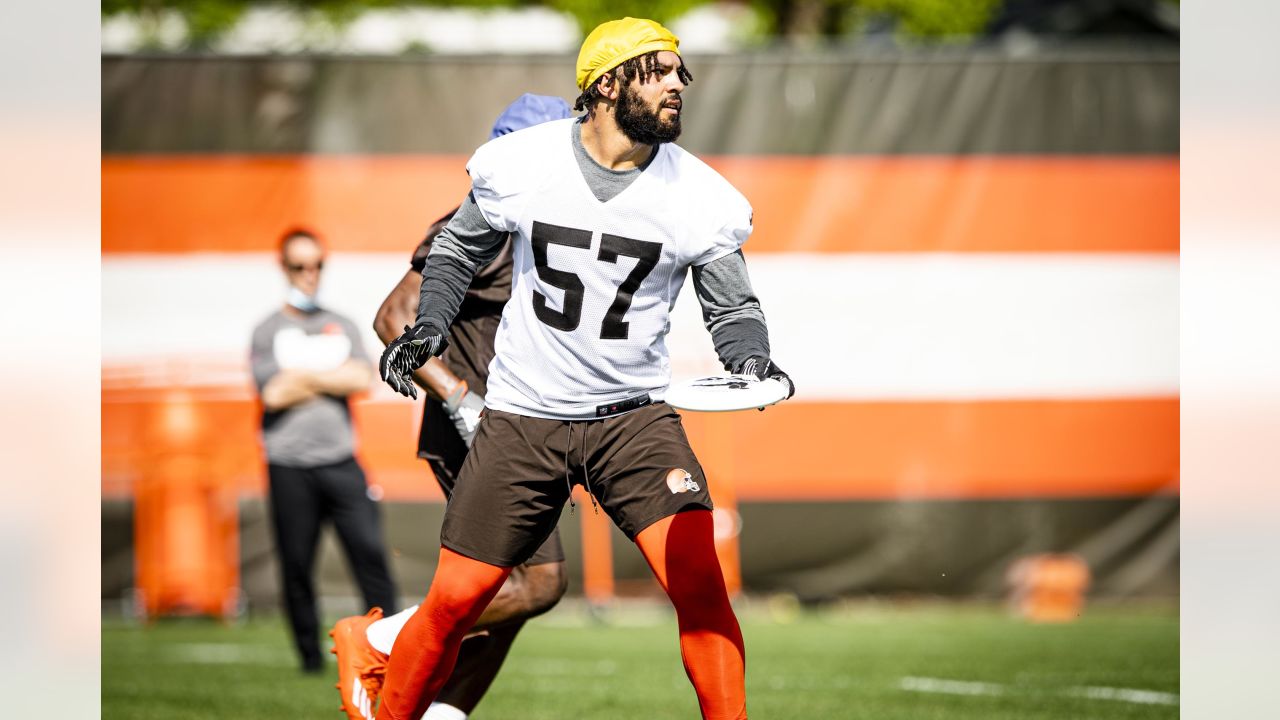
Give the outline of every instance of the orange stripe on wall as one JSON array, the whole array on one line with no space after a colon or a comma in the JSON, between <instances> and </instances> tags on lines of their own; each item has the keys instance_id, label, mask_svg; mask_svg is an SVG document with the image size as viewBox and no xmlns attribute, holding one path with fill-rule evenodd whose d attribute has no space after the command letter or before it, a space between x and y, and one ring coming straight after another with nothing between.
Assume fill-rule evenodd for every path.
<instances>
[{"instance_id":1,"label":"orange stripe on wall","mask_svg":"<svg viewBox=\"0 0 1280 720\"><path fill-rule=\"evenodd\" d=\"M1179 459L1179 401L1175 398L1155 399L834 403L783 403L762 413L684 414L690 440L711 477L731 477L740 500L946 498L1098 497L1177 492Z\"/></svg>"},{"instance_id":2,"label":"orange stripe on wall","mask_svg":"<svg viewBox=\"0 0 1280 720\"><path fill-rule=\"evenodd\" d=\"M762 413L684 414L690 440L712 480L732 480L739 500L1098 497L1178 492L1178 399L843 403L783 403ZM159 456L190 456L216 481L236 485L244 494L259 495L266 485L257 437L258 405L243 392L219 395L170 390L106 390L102 406L103 495L126 496ZM395 500L439 500L440 494L425 463L414 458L419 408L410 402L356 402L355 411L361 438L361 456L371 477Z\"/></svg>"},{"instance_id":3,"label":"orange stripe on wall","mask_svg":"<svg viewBox=\"0 0 1280 720\"><path fill-rule=\"evenodd\" d=\"M785 157L726 156L709 160L754 204L756 231L748 247L755 252L945 251L960 252L1176 252L1179 247L1179 171L1177 158L956 156L952 157L857 156ZM432 222L459 202L468 190L464 156L110 156L103 159L103 252L234 252L271 250L278 235L290 225L305 224L322 231L336 250L408 252Z\"/></svg>"}]
</instances>

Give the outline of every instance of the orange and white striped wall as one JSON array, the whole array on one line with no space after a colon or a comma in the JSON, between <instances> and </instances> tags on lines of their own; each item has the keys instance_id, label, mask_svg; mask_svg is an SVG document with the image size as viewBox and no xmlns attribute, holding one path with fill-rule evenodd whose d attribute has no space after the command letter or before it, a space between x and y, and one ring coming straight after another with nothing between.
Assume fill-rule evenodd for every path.
<instances>
[{"instance_id":1,"label":"orange and white striped wall","mask_svg":"<svg viewBox=\"0 0 1280 720\"><path fill-rule=\"evenodd\" d=\"M756 231L746 249L752 277L770 324L775 360L797 380L797 398L763 412L685 416L691 439L710 473L731 477L739 500L1104 497L1178 493L1178 165L1168 157L996 156L789 157L731 156L709 160L754 203ZM465 156L313 156L107 156L103 162L103 483L106 496L126 496L144 453L142 438L156 403L178 396L199 408L217 459L210 467L249 494L261 492L264 480L256 434L256 408L247 371L247 342L252 326L281 302L284 286L271 247L284 227L314 225L333 249L322 287L322 302L368 328L378 304L403 273L422 231L466 193ZM433 499L439 493L414 455L419 410L380 386L356 403L363 458L388 499ZM669 342L676 378L719 370L692 293L687 288L675 310ZM381 349L369 328L365 338L371 356Z\"/></svg>"}]
</instances>

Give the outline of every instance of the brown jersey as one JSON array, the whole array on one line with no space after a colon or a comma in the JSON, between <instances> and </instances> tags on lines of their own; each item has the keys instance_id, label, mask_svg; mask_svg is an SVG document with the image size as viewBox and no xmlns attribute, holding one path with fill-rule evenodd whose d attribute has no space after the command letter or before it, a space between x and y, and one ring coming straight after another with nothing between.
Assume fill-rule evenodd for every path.
<instances>
[{"instance_id":1,"label":"brown jersey","mask_svg":"<svg viewBox=\"0 0 1280 720\"><path fill-rule=\"evenodd\" d=\"M487 389L488 367L495 354L494 343L503 308L510 298L513 265L509 235L494 259L479 269L467 289L458 312L450 327L449 346L440 358L458 378L467 382L470 391L484 395ZM425 405L419 444L419 457L443 460L456 473L467 450L439 402L428 399ZM434 240L455 213L451 212L433 224L413 253L410 264L413 270L422 273Z\"/></svg>"}]
</instances>

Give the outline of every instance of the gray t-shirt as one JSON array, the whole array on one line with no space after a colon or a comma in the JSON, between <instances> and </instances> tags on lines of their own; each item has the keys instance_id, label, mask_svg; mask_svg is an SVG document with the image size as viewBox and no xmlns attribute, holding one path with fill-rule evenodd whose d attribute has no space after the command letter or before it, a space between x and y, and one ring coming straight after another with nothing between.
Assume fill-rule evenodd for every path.
<instances>
[{"instance_id":1,"label":"gray t-shirt","mask_svg":"<svg viewBox=\"0 0 1280 720\"><path fill-rule=\"evenodd\" d=\"M303 315L288 314L283 310L273 313L255 328L252 335L250 365L259 394L271 378L283 369L333 369L349 359L369 361L355 325L347 318L325 309ZM277 412L264 412L262 423L263 442L269 463L292 467L316 467L346 460L354 455L354 440L347 398L322 395Z\"/></svg>"},{"instance_id":2,"label":"gray t-shirt","mask_svg":"<svg viewBox=\"0 0 1280 720\"><path fill-rule=\"evenodd\" d=\"M572 125L572 142L577 163L590 189L600 202L607 202L622 192L639 177L657 155L656 149L645 162L639 167L618 171L605 168L594 160L587 151L581 140L581 122Z\"/></svg>"}]
</instances>

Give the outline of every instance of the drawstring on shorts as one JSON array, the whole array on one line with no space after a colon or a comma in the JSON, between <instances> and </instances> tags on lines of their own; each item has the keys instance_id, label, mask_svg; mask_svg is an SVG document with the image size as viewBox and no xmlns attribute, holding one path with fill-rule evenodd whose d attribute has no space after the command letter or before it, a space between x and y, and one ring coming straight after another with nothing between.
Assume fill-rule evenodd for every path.
<instances>
[{"instance_id":1,"label":"drawstring on shorts","mask_svg":"<svg viewBox=\"0 0 1280 720\"><path fill-rule=\"evenodd\" d=\"M588 429L584 427L583 435L582 439L581 462L584 474L584 486L587 491L593 507L595 514L599 515L599 507L593 491L590 485L590 473L587 465L585 445L589 434Z\"/></svg>"},{"instance_id":2,"label":"drawstring on shorts","mask_svg":"<svg viewBox=\"0 0 1280 720\"><path fill-rule=\"evenodd\" d=\"M567 421L568 427L568 432L564 456L566 485L569 494L568 498L572 515L577 508L572 496L571 467L569 461L574 425L573 421ZM586 465L586 459L585 442L589 431L584 426L580 459L584 474L584 486L588 493L595 513L599 514L599 507L590 485L589 471Z\"/></svg>"},{"instance_id":3,"label":"drawstring on shorts","mask_svg":"<svg viewBox=\"0 0 1280 720\"><path fill-rule=\"evenodd\" d=\"M568 490L568 498L571 509L571 515L575 511L576 505L572 497L572 485L570 477L570 471L569 456L573 431L573 422L568 422L568 436L564 453L565 473L566 486Z\"/></svg>"}]
</instances>

